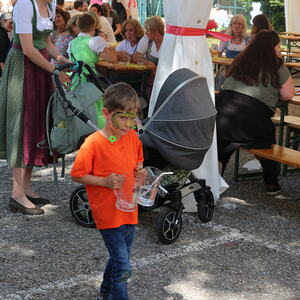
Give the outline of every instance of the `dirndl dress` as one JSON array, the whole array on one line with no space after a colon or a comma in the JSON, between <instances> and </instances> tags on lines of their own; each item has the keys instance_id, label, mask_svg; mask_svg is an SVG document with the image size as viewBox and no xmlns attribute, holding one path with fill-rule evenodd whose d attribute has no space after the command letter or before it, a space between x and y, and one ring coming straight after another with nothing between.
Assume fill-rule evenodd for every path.
<instances>
[{"instance_id":1,"label":"dirndl dress","mask_svg":"<svg viewBox=\"0 0 300 300\"><path fill-rule=\"evenodd\" d=\"M46 143L46 125L45 121L47 105L53 90L51 74L46 71L35 64L23 54L21 45L19 35L15 33L13 45L9 53L5 64L5 68L0 87L0 159L6 159L9 166L14 167L23 167L42 166L46 165L52 161L49 150L37 147L40 142ZM48 60L50 58L46 49L46 44L45 40L51 32L50 30L38 31L36 24L37 17L35 7L33 4L32 34L34 47Z\"/></svg>"}]
</instances>

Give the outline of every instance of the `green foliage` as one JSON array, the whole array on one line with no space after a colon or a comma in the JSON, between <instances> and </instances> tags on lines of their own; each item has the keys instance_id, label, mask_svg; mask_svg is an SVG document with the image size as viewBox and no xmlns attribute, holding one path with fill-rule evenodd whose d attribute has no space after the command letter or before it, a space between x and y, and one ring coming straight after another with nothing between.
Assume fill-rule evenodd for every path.
<instances>
[{"instance_id":1,"label":"green foliage","mask_svg":"<svg viewBox=\"0 0 300 300\"><path fill-rule=\"evenodd\" d=\"M281 31L285 31L285 25L284 4L284 0L265 0L263 1L261 0L261 9L269 18L275 30L280 32ZM249 15L251 10L252 10L252 4L253 0L244 0L240 2L241 6L245 8L246 10L246 15Z\"/></svg>"}]
</instances>

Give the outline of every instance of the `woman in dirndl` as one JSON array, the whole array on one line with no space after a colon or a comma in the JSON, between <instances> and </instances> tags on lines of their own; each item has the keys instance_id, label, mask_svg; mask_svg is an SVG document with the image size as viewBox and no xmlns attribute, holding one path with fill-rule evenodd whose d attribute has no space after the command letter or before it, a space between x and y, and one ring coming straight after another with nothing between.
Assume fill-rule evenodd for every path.
<instances>
[{"instance_id":1,"label":"woman in dirndl","mask_svg":"<svg viewBox=\"0 0 300 300\"><path fill-rule=\"evenodd\" d=\"M14 28L14 35L13 44L7 58L0 88L0 159L6 159L9 166L13 168L13 186L12 195L9 201L9 206L12 212L19 212L30 215L41 215L45 211L35 205L42 204L47 204L50 200L41 197L33 191L30 183L33 166L44 166L52 161L48 150L37 146L42 141L46 141L45 119L47 104L52 93L52 85L51 74L58 74L60 82L69 82L69 77L63 72L59 72L49 61L50 57L61 63L69 62L66 58L62 57L51 42L49 36L53 28L56 1L48 0L18 0L15 5L13 14Z\"/></svg>"}]
</instances>

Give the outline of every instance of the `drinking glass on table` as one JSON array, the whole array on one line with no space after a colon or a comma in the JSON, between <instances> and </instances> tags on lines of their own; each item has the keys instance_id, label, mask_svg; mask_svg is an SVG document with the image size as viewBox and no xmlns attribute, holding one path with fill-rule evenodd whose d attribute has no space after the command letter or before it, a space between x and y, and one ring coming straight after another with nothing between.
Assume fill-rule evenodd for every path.
<instances>
[{"instance_id":1,"label":"drinking glass on table","mask_svg":"<svg viewBox=\"0 0 300 300\"><path fill-rule=\"evenodd\" d=\"M136 55L136 63L139 65L143 65L144 63L144 56L142 54L138 53Z\"/></svg>"},{"instance_id":2,"label":"drinking glass on table","mask_svg":"<svg viewBox=\"0 0 300 300\"><path fill-rule=\"evenodd\" d=\"M130 54L126 53L123 53L123 54L119 63L121 64L125 64L126 65L130 63Z\"/></svg>"}]
</instances>

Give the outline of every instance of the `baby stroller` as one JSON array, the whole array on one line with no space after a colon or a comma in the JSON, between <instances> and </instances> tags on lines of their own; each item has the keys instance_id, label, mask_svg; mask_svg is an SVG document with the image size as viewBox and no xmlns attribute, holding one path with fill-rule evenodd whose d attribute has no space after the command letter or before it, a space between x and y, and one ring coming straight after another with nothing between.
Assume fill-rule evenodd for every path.
<instances>
[{"instance_id":1,"label":"baby stroller","mask_svg":"<svg viewBox=\"0 0 300 300\"><path fill-rule=\"evenodd\" d=\"M139 131L140 137L144 148L145 166L150 165L158 168L165 172L173 171L173 175L165 176L160 184L154 204L150 207L139 206L141 210L148 211L161 206L156 222L156 232L159 239L164 243L173 243L179 237L182 226L182 213L183 209L182 198L193 193L197 204L198 217L204 223L209 222L212 218L214 210L214 198L204 179L198 179L192 174L191 170L198 168L201 164L212 142L216 112L207 85L206 79L187 69L180 69L170 75L161 88L152 117L143 121L144 125ZM70 198L70 211L76 222L84 227L95 227L91 211L88 202L85 186L79 186L73 192Z\"/></svg>"}]
</instances>

